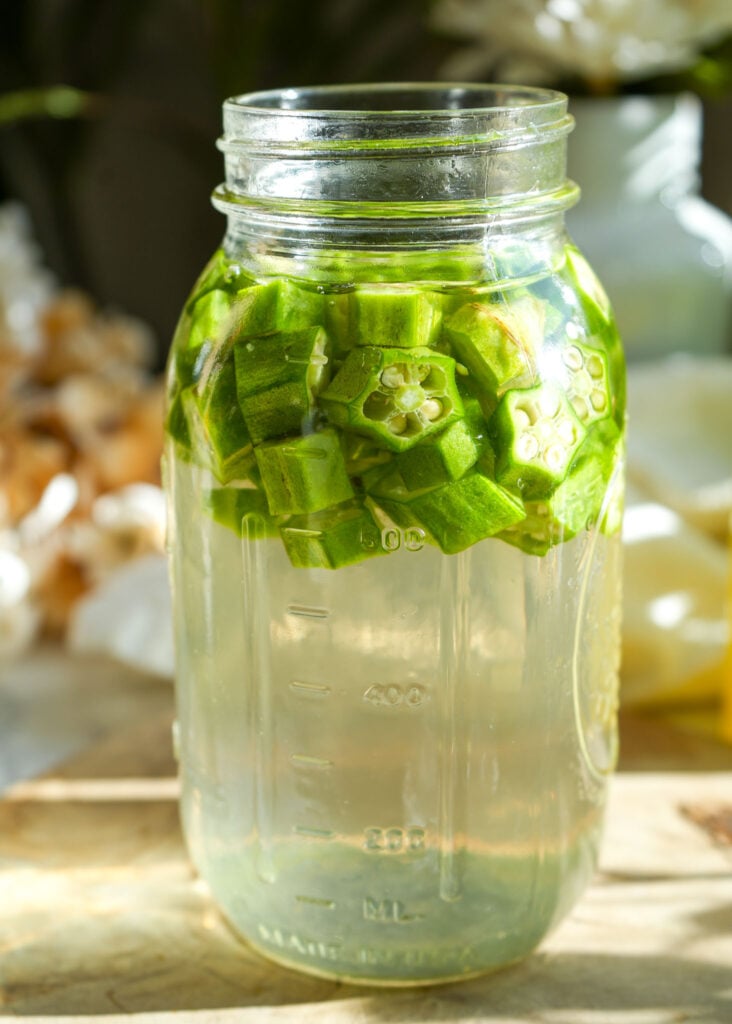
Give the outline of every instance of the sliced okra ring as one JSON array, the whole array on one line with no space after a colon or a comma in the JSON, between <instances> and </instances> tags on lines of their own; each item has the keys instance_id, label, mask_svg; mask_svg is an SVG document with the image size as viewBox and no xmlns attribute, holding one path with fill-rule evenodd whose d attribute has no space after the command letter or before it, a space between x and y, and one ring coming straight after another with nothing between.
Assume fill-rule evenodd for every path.
<instances>
[{"instance_id":1,"label":"sliced okra ring","mask_svg":"<svg viewBox=\"0 0 732 1024\"><path fill-rule=\"evenodd\" d=\"M531 384L535 378L537 355L543 342L545 314L544 304L533 296L525 295L509 306L487 302L472 302L462 307L446 321L445 332L453 346L454 354L470 371L473 377L489 395L499 395L510 385Z\"/></svg>"},{"instance_id":2,"label":"sliced okra ring","mask_svg":"<svg viewBox=\"0 0 732 1024\"><path fill-rule=\"evenodd\" d=\"M579 420L586 426L611 414L611 401L608 377L608 363L606 354L601 350L576 341L562 347L559 353L560 375L564 390Z\"/></svg>"},{"instance_id":3,"label":"sliced okra ring","mask_svg":"<svg viewBox=\"0 0 732 1024\"><path fill-rule=\"evenodd\" d=\"M265 537L277 537L279 533L277 524L269 512L266 499L262 492L253 488L224 487L211 490L204 497L204 509L217 523L234 531L238 536L253 539L259 539Z\"/></svg>"},{"instance_id":4,"label":"sliced okra ring","mask_svg":"<svg viewBox=\"0 0 732 1024\"><path fill-rule=\"evenodd\" d=\"M609 483L617 458L617 447L620 439L618 430L612 420L608 420L591 430L580 447L564 480L548 499L525 502L526 519L502 532L501 538L530 554L543 555L553 546L571 539L578 533L595 525L600 518L606 501Z\"/></svg>"},{"instance_id":5,"label":"sliced okra ring","mask_svg":"<svg viewBox=\"0 0 732 1024\"><path fill-rule=\"evenodd\" d=\"M395 451L405 450L431 433L437 432L462 415L463 407L455 382L455 363L451 358L425 349L404 350L363 346L351 352L329 386L320 396L320 403L331 422L342 428L374 438L386 448Z\"/></svg>"},{"instance_id":6,"label":"sliced okra ring","mask_svg":"<svg viewBox=\"0 0 732 1024\"><path fill-rule=\"evenodd\" d=\"M387 553L381 544L380 530L368 510L364 506L351 502L342 506L307 515L292 516L281 528L281 536L291 562L295 567L335 569L360 562L365 559Z\"/></svg>"},{"instance_id":7,"label":"sliced okra ring","mask_svg":"<svg viewBox=\"0 0 732 1024\"><path fill-rule=\"evenodd\" d=\"M377 288L359 287L349 295L350 327L354 343L358 345L400 348L429 347L439 332L441 314L437 296L433 297L422 291L381 286Z\"/></svg>"},{"instance_id":8,"label":"sliced okra ring","mask_svg":"<svg viewBox=\"0 0 732 1024\"><path fill-rule=\"evenodd\" d=\"M347 475L343 454L338 434L332 428L308 435L267 442L255 447L255 456L271 515L296 514L315 512L343 503L354 497L354 491Z\"/></svg>"},{"instance_id":9,"label":"sliced okra ring","mask_svg":"<svg viewBox=\"0 0 732 1024\"><path fill-rule=\"evenodd\" d=\"M562 481L575 454L587 433L565 396L556 388L548 384L542 384L532 388L511 390L504 395L489 425L492 441L496 456L496 480L504 486L518 491L526 501L548 497Z\"/></svg>"},{"instance_id":10,"label":"sliced okra ring","mask_svg":"<svg viewBox=\"0 0 732 1024\"><path fill-rule=\"evenodd\" d=\"M397 497L375 497L375 501L397 525L421 527L448 554L457 553L488 537L495 535L526 516L521 502L507 491L478 471L469 471L465 476L435 489L408 492Z\"/></svg>"},{"instance_id":11,"label":"sliced okra ring","mask_svg":"<svg viewBox=\"0 0 732 1024\"><path fill-rule=\"evenodd\" d=\"M299 432L312 416L315 409L315 398L327 380L329 368L328 338L324 330L318 327L237 341L233 346L238 403L252 441L256 444L271 438Z\"/></svg>"}]
</instances>

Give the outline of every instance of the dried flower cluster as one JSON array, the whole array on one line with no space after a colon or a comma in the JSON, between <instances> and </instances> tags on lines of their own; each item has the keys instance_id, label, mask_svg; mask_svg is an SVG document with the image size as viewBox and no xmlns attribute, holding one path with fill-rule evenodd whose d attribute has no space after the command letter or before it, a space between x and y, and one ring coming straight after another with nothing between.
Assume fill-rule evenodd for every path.
<instances>
[{"instance_id":1,"label":"dried flower cluster","mask_svg":"<svg viewBox=\"0 0 732 1024\"><path fill-rule=\"evenodd\" d=\"M23 650L40 632L62 633L75 601L119 565L138 554L163 548L164 510L158 482L162 434L162 387L149 370L153 347L146 327L129 317L100 313L81 292L54 290L48 276L40 268L21 211L11 208L0 211L0 657Z\"/></svg>"},{"instance_id":2,"label":"dried flower cluster","mask_svg":"<svg viewBox=\"0 0 732 1024\"><path fill-rule=\"evenodd\" d=\"M488 74L495 80L543 84L569 77L580 77L597 89L608 89L621 82L635 80L690 67L701 49L732 32L732 2L726 0L531 0L438 0L434 14L434 25L445 33L470 40L469 46L455 54L444 71L449 77L468 78Z\"/></svg>"}]
</instances>

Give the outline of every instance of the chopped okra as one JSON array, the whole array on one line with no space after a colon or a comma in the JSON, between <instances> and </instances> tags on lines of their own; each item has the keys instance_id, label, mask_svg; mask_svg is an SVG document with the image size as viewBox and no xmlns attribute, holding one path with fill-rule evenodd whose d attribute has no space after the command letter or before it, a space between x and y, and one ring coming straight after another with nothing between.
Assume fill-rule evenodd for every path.
<instances>
[{"instance_id":1,"label":"chopped okra","mask_svg":"<svg viewBox=\"0 0 732 1024\"><path fill-rule=\"evenodd\" d=\"M360 562L364 559L388 553L381 544L380 530L367 508L355 503L348 504L307 515L293 516L281 528L281 536L291 562L295 567L334 569Z\"/></svg>"},{"instance_id":2,"label":"chopped okra","mask_svg":"<svg viewBox=\"0 0 732 1024\"><path fill-rule=\"evenodd\" d=\"M232 308L232 296L221 289L213 289L202 295L193 305L191 313L192 321L187 343L189 348L195 349L207 342L213 343L224 334L228 326L229 318Z\"/></svg>"},{"instance_id":3,"label":"chopped okra","mask_svg":"<svg viewBox=\"0 0 732 1024\"><path fill-rule=\"evenodd\" d=\"M315 398L327 380L329 368L328 339L324 330L318 327L241 340L233 344L238 401L245 422L253 443L284 435L300 432L314 413Z\"/></svg>"},{"instance_id":4,"label":"chopped okra","mask_svg":"<svg viewBox=\"0 0 732 1024\"><path fill-rule=\"evenodd\" d=\"M363 346L352 351L328 387L320 396L320 403L332 424L374 438L386 448L395 451L406 450L429 434L440 430L462 414L463 407L455 382L455 363L451 358L426 349L394 349Z\"/></svg>"},{"instance_id":5,"label":"chopped okra","mask_svg":"<svg viewBox=\"0 0 732 1024\"><path fill-rule=\"evenodd\" d=\"M559 377L566 395L580 421L586 425L611 414L611 402L609 390L607 357L603 351L576 341L563 347L559 353L560 372Z\"/></svg>"},{"instance_id":6,"label":"chopped okra","mask_svg":"<svg viewBox=\"0 0 732 1024\"><path fill-rule=\"evenodd\" d=\"M411 490L434 487L463 476L476 462L481 452L480 440L471 430L465 418L452 423L437 435L432 435L417 445L395 456L394 461L407 487Z\"/></svg>"},{"instance_id":7,"label":"chopped okra","mask_svg":"<svg viewBox=\"0 0 732 1024\"><path fill-rule=\"evenodd\" d=\"M354 497L354 491L346 472L345 462L338 434L331 428L313 434L266 442L255 448L255 455L270 513L274 515L316 512L344 502Z\"/></svg>"},{"instance_id":8,"label":"chopped okra","mask_svg":"<svg viewBox=\"0 0 732 1024\"><path fill-rule=\"evenodd\" d=\"M350 328L355 345L382 346L388 348L400 348L429 347L439 331L441 315L436 296L431 298L424 292L412 289L367 288L361 287L350 293Z\"/></svg>"},{"instance_id":9,"label":"chopped okra","mask_svg":"<svg viewBox=\"0 0 732 1024\"><path fill-rule=\"evenodd\" d=\"M519 491L524 499L530 500L548 497L562 481L575 454L586 434L586 430L575 414L566 397L556 388L548 384L541 384L532 388L512 390L505 394L490 422L491 438L496 456L496 479L504 486Z\"/></svg>"},{"instance_id":10,"label":"chopped okra","mask_svg":"<svg viewBox=\"0 0 732 1024\"><path fill-rule=\"evenodd\" d=\"M499 395L508 385L523 386L533 383L536 373L536 358L543 341L545 310L543 304L531 296L524 296L511 305L483 302L472 302L463 306L446 321L446 334L452 344L455 356L466 366L476 381L491 395Z\"/></svg>"},{"instance_id":11,"label":"chopped okra","mask_svg":"<svg viewBox=\"0 0 732 1024\"><path fill-rule=\"evenodd\" d=\"M224 487L212 490L205 495L204 506L213 519L220 524L234 531L238 536L254 540L266 537L278 537L278 528L268 509L266 500L261 491L251 488Z\"/></svg>"},{"instance_id":12,"label":"chopped okra","mask_svg":"<svg viewBox=\"0 0 732 1024\"><path fill-rule=\"evenodd\" d=\"M323 297L319 293L310 291L285 280L276 280L267 284L255 285L238 292L234 314L234 335L237 342L262 335L280 332L291 332L321 325L323 320Z\"/></svg>"},{"instance_id":13,"label":"chopped okra","mask_svg":"<svg viewBox=\"0 0 732 1024\"><path fill-rule=\"evenodd\" d=\"M414 526L425 530L429 537L433 538L445 553L452 554L463 550L483 539L496 534L523 519L525 515L521 502L493 481L478 471L470 471L463 477L437 488L413 492L405 489L392 488L392 497L375 497L376 504L400 527Z\"/></svg>"}]
</instances>

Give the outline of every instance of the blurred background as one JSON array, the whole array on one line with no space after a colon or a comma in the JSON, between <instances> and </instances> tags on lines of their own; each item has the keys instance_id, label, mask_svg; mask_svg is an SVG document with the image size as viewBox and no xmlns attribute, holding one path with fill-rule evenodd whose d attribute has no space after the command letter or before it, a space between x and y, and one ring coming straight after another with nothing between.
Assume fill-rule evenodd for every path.
<instances>
[{"instance_id":1,"label":"blurred background","mask_svg":"<svg viewBox=\"0 0 732 1024\"><path fill-rule=\"evenodd\" d=\"M732 214L732 50L728 3L615 2L476 0L205 0L27 0L23 3L0 2L0 200L17 199L25 203L44 261L61 283L83 288L99 302L141 317L155 332L158 360L162 359L187 290L223 234L223 219L209 206L208 195L222 177L222 159L214 144L220 132L222 99L238 92L272 87L383 80L508 80L547 84L567 89L573 98L631 94L671 96L686 88L703 97L705 129L701 161L701 192L714 205Z\"/></svg>"},{"instance_id":2,"label":"blurred background","mask_svg":"<svg viewBox=\"0 0 732 1024\"><path fill-rule=\"evenodd\" d=\"M224 219L209 205L209 193L223 176L223 160L215 146L226 96L271 87L387 80L490 80L554 86L568 91L578 127L570 139L570 174L582 185L583 199L568 223L612 297L631 363L623 693L626 707L680 711L684 725L732 740L732 684L728 652L729 517L732 506L732 4L725 0L262 0L0 0L0 660L9 665L48 638L66 638L75 650L100 650L165 677L172 672L164 556L165 513L158 472L162 437L162 369L177 315L196 277L223 235Z\"/></svg>"}]
</instances>

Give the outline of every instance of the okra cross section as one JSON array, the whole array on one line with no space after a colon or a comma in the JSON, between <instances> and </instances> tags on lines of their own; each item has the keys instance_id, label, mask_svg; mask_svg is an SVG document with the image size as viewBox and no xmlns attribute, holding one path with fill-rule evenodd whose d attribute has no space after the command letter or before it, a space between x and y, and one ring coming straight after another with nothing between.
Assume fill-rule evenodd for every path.
<instances>
[{"instance_id":1,"label":"okra cross section","mask_svg":"<svg viewBox=\"0 0 732 1024\"><path fill-rule=\"evenodd\" d=\"M426 436L437 432L462 415L463 409L455 381L455 363L452 358L423 348L407 350L363 346L351 351L339 371L320 397L320 403L331 423L346 430L372 437L384 447L394 451L402 451L416 444Z\"/></svg>"},{"instance_id":2,"label":"okra cross section","mask_svg":"<svg viewBox=\"0 0 732 1024\"><path fill-rule=\"evenodd\" d=\"M609 388L607 355L600 350L577 341L562 347L559 353L560 371L559 375L565 392L577 416L583 424L587 425L611 414L611 402Z\"/></svg>"},{"instance_id":3,"label":"okra cross section","mask_svg":"<svg viewBox=\"0 0 732 1024\"><path fill-rule=\"evenodd\" d=\"M346 472L345 462L338 434L333 429L325 429L317 433L264 443L255 448L255 455L270 513L274 515L310 513L341 504L354 497L354 491Z\"/></svg>"},{"instance_id":4,"label":"okra cross section","mask_svg":"<svg viewBox=\"0 0 732 1024\"><path fill-rule=\"evenodd\" d=\"M556 388L548 384L541 384L532 388L511 390L504 395L490 422L489 428L496 456L496 479L504 486L518 491L524 499L530 500L548 497L563 480L574 455L586 435L586 430L575 414L566 397Z\"/></svg>"},{"instance_id":5,"label":"okra cross section","mask_svg":"<svg viewBox=\"0 0 732 1024\"><path fill-rule=\"evenodd\" d=\"M256 444L268 439L300 432L314 413L315 398L327 379L329 366L329 348L327 335L322 328L315 327L301 330L239 340L234 345L236 385L239 405L252 441Z\"/></svg>"}]
</instances>

